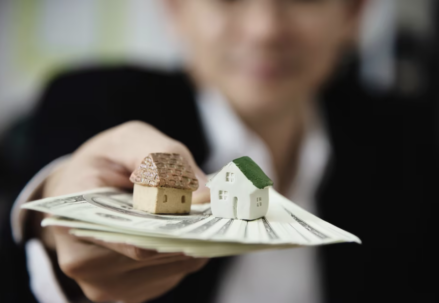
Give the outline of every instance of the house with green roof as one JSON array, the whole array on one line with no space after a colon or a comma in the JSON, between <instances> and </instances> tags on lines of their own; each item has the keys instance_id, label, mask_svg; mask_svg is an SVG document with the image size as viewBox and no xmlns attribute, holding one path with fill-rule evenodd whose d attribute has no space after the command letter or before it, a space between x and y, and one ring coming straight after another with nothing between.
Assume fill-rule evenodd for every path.
<instances>
[{"instance_id":1,"label":"house with green roof","mask_svg":"<svg viewBox=\"0 0 439 303\"><path fill-rule=\"evenodd\" d=\"M269 188L273 185L272 181L254 161L249 157L245 156L234 160L228 164L219 172L211 178L207 184L211 192L211 206L212 214L217 217L247 220L254 220L265 216L268 210L269 204Z\"/></svg>"}]
</instances>

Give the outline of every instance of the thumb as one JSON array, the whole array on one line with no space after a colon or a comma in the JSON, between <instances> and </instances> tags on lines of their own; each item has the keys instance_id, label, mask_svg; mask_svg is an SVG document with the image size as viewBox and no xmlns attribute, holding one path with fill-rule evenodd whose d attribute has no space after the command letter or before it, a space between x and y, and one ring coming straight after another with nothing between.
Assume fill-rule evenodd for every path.
<instances>
[{"instance_id":1,"label":"thumb","mask_svg":"<svg viewBox=\"0 0 439 303\"><path fill-rule=\"evenodd\" d=\"M205 186L208 180L206 175L197 165L190 151L181 143L172 139L150 125L142 122L132 121L121 125L100 134L85 147L86 152L93 158L104 158L117 165L124 168L126 172L130 174L137 169L146 156L151 153L175 153L179 154L186 160L193 170L198 180L199 188L193 194L193 204L205 203L210 201L210 189Z\"/></svg>"},{"instance_id":2,"label":"thumb","mask_svg":"<svg viewBox=\"0 0 439 303\"><path fill-rule=\"evenodd\" d=\"M206 186L208 179L206 175L200 170L196 174L196 176L199 182L199 187L194 193L193 191L192 203L195 204L201 204L210 202L210 189Z\"/></svg>"}]
</instances>

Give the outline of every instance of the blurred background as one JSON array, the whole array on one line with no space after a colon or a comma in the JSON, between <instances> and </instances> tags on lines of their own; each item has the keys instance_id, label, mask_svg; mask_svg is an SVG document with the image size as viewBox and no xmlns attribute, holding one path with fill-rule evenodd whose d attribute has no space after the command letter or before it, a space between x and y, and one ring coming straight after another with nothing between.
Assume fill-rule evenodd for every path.
<instances>
[{"instance_id":1,"label":"blurred background","mask_svg":"<svg viewBox=\"0 0 439 303\"><path fill-rule=\"evenodd\" d=\"M42 89L50 77L59 71L72 66L76 67L89 64L109 64L130 63L167 69L178 68L182 61L183 56L169 28L167 27L159 0L126 0L122 1L108 0L31 0L0 0L0 137L16 120L30 112ZM430 55L437 50L436 39L438 4L436 0L372 0L363 21L359 46L359 73L364 84L376 93L382 93L390 89L397 89L402 94L418 94L425 82L426 70L435 56Z\"/></svg>"},{"instance_id":2,"label":"blurred background","mask_svg":"<svg viewBox=\"0 0 439 303\"><path fill-rule=\"evenodd\" d=\"M49 77L66 66L100 62L111 64L127 62L170 69L177 67L181 61L181 54L171 32L167 27L159 0L126 0L122 1L108 0L32 0L0 0L0 135L14 119L30 110L40 90ZM435 17L437 4L435 0L372 0L365 17L360 45L362 58L361 71L364 80L376 88L383 89L395 84L398 60L420 59L415 56L421 54L423 45L435 39ZM403 66L407 69L414 69L414 66ZM404 60L403 65L411 65Z\"/></svg>"}]
</instances>

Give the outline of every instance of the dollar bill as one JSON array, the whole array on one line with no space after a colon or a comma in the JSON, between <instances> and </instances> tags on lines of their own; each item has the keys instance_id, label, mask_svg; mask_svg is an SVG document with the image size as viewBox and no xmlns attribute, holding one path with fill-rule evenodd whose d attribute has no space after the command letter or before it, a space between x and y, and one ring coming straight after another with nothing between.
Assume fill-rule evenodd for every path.
<instances>
[{"instance_id":1,"label":"dollar bill","mask_svg":"<svg viewBox=\"0 0 439 303\"><path fill-rule=\"evenodd\" d=\"M358 237L331 224L304 210L271 188L270 194L270 206L266 216L258 220L250 221L219 218L212 216L209 204L193 205L189 215L157 215L133 209L132 194L112 188L103 188L91 191L58 197L44 199L28 203L22 206L26 209L48 213L54 216L43 220L43 226L56 225L74 228L70 231L77 236L90 237L111 242L120 242L165 252L183 252L189 255L207 257L239 254L257 250L303 246L311 246L345 242L353 242L362 243Z\"/></svg>"}]
</instances>

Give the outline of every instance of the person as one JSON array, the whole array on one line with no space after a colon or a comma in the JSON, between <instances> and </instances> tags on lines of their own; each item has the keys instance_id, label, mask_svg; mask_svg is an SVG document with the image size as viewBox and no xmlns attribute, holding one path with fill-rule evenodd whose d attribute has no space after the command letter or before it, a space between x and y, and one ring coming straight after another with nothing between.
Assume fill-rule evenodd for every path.
<instances>
[{"instance_id":1,"label":"person","mask_svg":"<svg viewBox=\"0 0 439 303\"><path fill-rule=\"evenodd\" d=\"M12 213L13 232L16 242L27 243L17 250L20 258L26 250L31 289L36 299L42 302L80 301L85 297L96 302L114 301L129 302L178 302L190 300L194 302L386 302L390 301L433 302L435 283L427 277L435 273L435 252L428 243L434 239L433 212L428 211L437 198L435 187L438 168L433 109L437 105L429 98L423 102L412 102L394 94L375 96L364 91L353 77L325 93L323 89L346 50L352 47L365 0L165 0L167 10L189 54L186 73L162 73L130 66L122 67L92 68L71 72L58 77L48 86L25 131L24 140L23 174L27 177L45 166L28 184L17 200ZM19 204L35 199L71 193L106 186L130 189L129 175L147 154L155 151L181 153L190 163L201 180L235 157L250 155L274 181L278 191L332 223L358 235L364 241L363 245L332 245L318 251L310 248L259 253L234 258L196 259L179 254L163 254L130 246L74 237L64 227L38 228L43 215L18 211ZM14 288L1 292L18 299L22 294L16 287L25 288L26 276L19 265ZM194 196L194 203L206 202L207 189L203 188Z\"/></svg>"}]
</instances>

